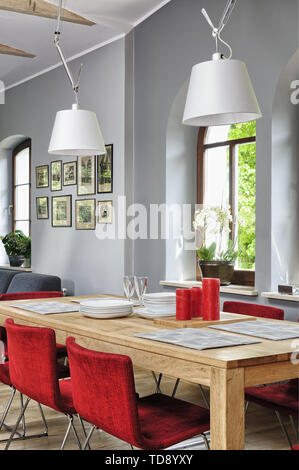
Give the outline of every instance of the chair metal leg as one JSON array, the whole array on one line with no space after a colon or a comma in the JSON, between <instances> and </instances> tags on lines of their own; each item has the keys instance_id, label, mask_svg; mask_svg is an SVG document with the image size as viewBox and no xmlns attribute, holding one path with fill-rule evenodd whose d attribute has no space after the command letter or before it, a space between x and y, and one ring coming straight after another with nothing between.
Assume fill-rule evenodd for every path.
<instances>
[{"instance_id":1,"label":"chair metal leg","mask_svg":"<svg viewBox=\"0 0 299 470\"><path fill-rule=\"evenodd\" d=\"M86 446L87 447L92 436L94 431L97 428L95 427L97 426L93 425L90 430L86 439L83 445L82 450L86 450Z\"/></svg>"},{"instance_id":2,"label":"chair metal leg","mask_svg":"<svg viewBox=\"0 0 299 470\"><path fill-rule=\"evenodd\" d=\"M210 450L210 447L209 442L205 434L202 434L204 440L205 446L208 451Z\"/></svg>"},{"instance_id":3,"label":"chair metal leg","mask_svg":"<svg viewBox=\"0 0 299 470\"><path fill-rule=\"evenodd\" d=\"M80 451L81 449L82 451L82 446L76 429L74 425L73 416L70 416L68 417L71 423L71 428L72 430L78 445Z\"/></svg>"},{"instance_id":4,"label":"chair metal leg","mask_svg":"<svg viewBox=\"0 0 299 470\"><path fill-rule=\"evenodd\" d=\"M48 436L48 427L42 407L40 403L38 403L38 404L40 411L41 416L45 427L45 431L44 435L47 436Z\"/></svg>"},{"instance_id":5,"label":"chair metal leg","mask_svg":"<svg viewBox=\"0 0 299 470\"><path fill-rule=\"evenodd\" d=\"M280 413L276 410L275 409L275 413L278 420L281 428L286 438L291 449L292 449L292 443L290 439L289 435L285 426L281 418Z\"/></svg>"},{"instance_id":6,"label":"chair metal leg","mask_svg":"<svg viewBox=\"0 0 299 470\"><path fill-rule=\"evenodd\" d=\"M154 371L152 371L152 373L156 386L156 390L155 392L156 394L161 393L161 387L160 389L161 381L163 376L164 375L160 373L158 378L158 380Z\"/></svg>"},{"instance_id":7,"label":"chair metal leg","mask_svg":"<svg viewBox=\"0 0 299 470\"><path fill-rule=\"evenodd\" d=\"M22 425L23 437L25 437L26 433L26 429L25 416L25 412L22 417ZM24 406L23 395L24 394L20 393L20 404L22 410Z\"/></svg>"},{"instance_id":8,"label":"chair metal leg","mask_svg":"<svg viewBox=\"0 0 299 470\"><path fill-rule=\"evenodd\" d=\"M87 438L87 435L83 420L82 419L80 415L79 414L77 415L82 428L83 433L86 441ZM88 442L88 449L91 450L91 448Z\"/></svg>"},{"instance_id":9,"label":"chair metal leg","mask_svg":"<svg viewBox=\"0 0 299 470\"><path fill-rule=\"evenodd\" d=\"M71 427L71 421L69 420L68 426L63 440L62 444L60 448L60 450L64 450L65 445L69 435Z\"/></svg>"},{"instance_id":10,"label":"chair metal leg","mask_svg":"<svg viewBox=\"0 0 299 470\"><path fill-rule=\"evenodd\" d=\"M245 404L245 417L246 417L248 410L250 402L249 404L248 400Z\"/></svg>"},{"instance_id":11,"label":"chair metal leg","mask_svg":"<svg viewBox=\"0 0 299 470\"><path fill-rule=\"evenodd\" d=\"M202 396L204 402L207 408L210 409L210 405L205 393L205 392L201 384L199 384L199 386Z\"/></svg>"},{"instance_id":12,"label":"chair metal leg","mask_svg":"<svg viewBox=\"0 0 299 470\"><path fill-rule=\"evenodd\" d=\"M290 415L290 420L295 436L295 438L298 443L299 439L299 430L298 423L296 427L295 421L292 415Z\"/></svg>"},{"instance_id":13,"label":"chair metal leg","mask_svg":"<svg viewBox=\"0 0 299 470\"><path fill-rule=\"evenodd\" d=\"M134 447L130 444L130 447L132 451L134 451Z\"/></svg>"},{"instance_id":14,"label":"chair metal leg","mask_svg":"<svg viewBox=\"0 0 299 470\"><path fill-rule=\"evenodd\" d=\"M9 400L7 404L1 420L0 425L0 430L1 430L3 426L8 413L15 395L16 391L15 387L14 389L13 387L12 390Z\"/></svg>"},{"instance_id":15,"label":"chair metal leg","mask_svg":"<svg viewBox=\"0 0 299 470\"><path fill-rule=\"evenodd\" d=\"M15 426L6 444L5 449L7 451L11 443L19 425L25 412L30 401L30 398L27 398L27 399L24 406L23 407L15 425Z\"/></svg>"}]
</instances>

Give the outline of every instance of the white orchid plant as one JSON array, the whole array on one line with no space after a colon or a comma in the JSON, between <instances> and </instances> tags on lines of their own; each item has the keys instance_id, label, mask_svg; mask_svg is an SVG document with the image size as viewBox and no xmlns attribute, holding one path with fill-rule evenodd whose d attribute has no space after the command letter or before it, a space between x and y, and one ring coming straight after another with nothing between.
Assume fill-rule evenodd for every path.
<instances>
[{"instance_id":1,"label":"white orchid plant","mask_svg":"<svg viewBox=\"0 0 299 470\"><path fill-rule=\"evenodd\" d=\"M233 221L230 208L216 207L204 207L201 209L196 211L193 225L196 232L201 235L201 245L197 250L198 255L200 260L205 261L216 261L235 262L238 255L238 253L235 249L235 245L232 240L228 239L228 235L231 231L230 226ZM208 245L208 240L213 238L217 240ZM225 249L223 249L224 241L225 237L227 241Z\"/></svg>"}]
</instances>

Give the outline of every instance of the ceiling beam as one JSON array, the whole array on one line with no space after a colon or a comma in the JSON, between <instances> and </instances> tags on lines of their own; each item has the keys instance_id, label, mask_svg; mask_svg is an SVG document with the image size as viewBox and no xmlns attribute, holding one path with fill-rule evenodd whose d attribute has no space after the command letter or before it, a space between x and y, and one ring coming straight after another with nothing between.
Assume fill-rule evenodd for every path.
<instances>
[{"instance_id":1,"label":"ceiling beam","mask_svg":"<svg viewBox=\"0 0 299 470\"><path fill-rule=\"evenodd\" d=\"M0 0L0 10L4 10L18 13L25 14L42 17L53 19L57 19L58 11L58 7L43 0ZM61 16L61 20L73 23L91 26L95 24L91 21L68 10L62 8Z\"/></svg>"},{"instance_id":2,"label":"ceiling beam","mask_svg":"<svg viewBox=\"0 0 299 470\"><path fill-rule=\"evenodd\" d=\"M33 58L37 57L35 55L19 49L14 48L4 44L0 44L0 54L2 54L16 56L28 58Z\"/></svg>"}]
</instances>

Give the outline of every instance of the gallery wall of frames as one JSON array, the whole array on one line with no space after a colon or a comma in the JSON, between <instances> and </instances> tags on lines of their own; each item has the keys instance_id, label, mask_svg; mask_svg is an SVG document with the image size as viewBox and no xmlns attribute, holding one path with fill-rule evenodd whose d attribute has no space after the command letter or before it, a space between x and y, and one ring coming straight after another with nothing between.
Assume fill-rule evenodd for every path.
<instances>
[{"instance_id":1,"label":"gallery wall of frames","mask_svg":"<svg viewBox=\"0 0 299 470\"><path fill-rule=\"evenodd\" d=\"M73 223L72 219L73 199L73 195L60 195L59 192L73 186L77 186L77 198L74 202L75 206L75 226L76 230L95 230L97 224L113 224L113 200L97 200L94 198L86 198L87 196L104 195L113 194L113 144L106 145L106 154L95 156L79 156L76 161L72 161L64 163L61 160L53 161L48 165L37 166L35 169L36 183L37 190L41 190L41 195L36 197L36 212L37 220L47 220L51 217L52 228L72 227ZM51 197L42 195L42 189L47 189L54 193Z\"/></svg>"}]
</instances>

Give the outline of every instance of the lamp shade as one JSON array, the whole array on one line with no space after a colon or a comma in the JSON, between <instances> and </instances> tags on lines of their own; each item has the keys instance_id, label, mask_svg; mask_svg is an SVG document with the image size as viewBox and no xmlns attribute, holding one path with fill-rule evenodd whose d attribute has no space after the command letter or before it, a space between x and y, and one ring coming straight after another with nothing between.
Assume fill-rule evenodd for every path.
<instances>
[{"instance_id":1,"label":"lamp shade","mask_svg":"<svg viewBox=\"0 0 299 470\"><path fill-rule=\"evenodd\" d=\"M262 117L261 111L245 63L238 60L225 59L213 60L198 64L193 67L189 87L183 120L184 124L192 126L204 126L233 124L245 122L258 119Z\"/></svg>"},{"instance_id":2,"label":"lamp shade","mask_svg":"<svg viewBox=\"0 0 299 470\"><path fill-rule=\"evenodd\" d=\"M48 152L55 155L70 155L74 156L79 155L102 154L106 153L105 145L95 112L78 109L78 105L73 105L73 109L60 111L56 115L54 126Z\"/></svg>"}]
</instances>

